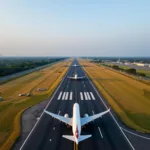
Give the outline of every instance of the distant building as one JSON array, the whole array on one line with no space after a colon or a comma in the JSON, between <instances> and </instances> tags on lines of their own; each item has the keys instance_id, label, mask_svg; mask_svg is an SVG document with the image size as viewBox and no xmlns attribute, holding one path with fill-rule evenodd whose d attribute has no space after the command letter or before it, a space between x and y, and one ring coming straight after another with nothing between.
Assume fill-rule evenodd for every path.
<instances>
[{"instance_id":1,"label":"distant building","mask_svg":"<svg viewBox=\"0 0 150 150\"><path fill-rule=\"evenodd\" d=\"M135 65L143 67L150 67L150 64L138 63L136 63L134 62Z\"/></svg>"}]
</instances>

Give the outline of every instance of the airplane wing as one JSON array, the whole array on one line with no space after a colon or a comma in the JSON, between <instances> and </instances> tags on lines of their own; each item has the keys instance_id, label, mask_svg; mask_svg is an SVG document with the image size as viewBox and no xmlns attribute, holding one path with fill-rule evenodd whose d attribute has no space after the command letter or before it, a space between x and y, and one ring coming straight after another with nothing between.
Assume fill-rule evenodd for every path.
<instances>
[{"instance_id":1,"label":"airplane wing","mask_svg":"<svg viewBox=\"0 0 150 150\"><path fill-rule=\"evenodd\" d=\"M63 122L71 126L72 126L72 119L70 118L68 118L55 114L45 110L43 111L54 118L58 119L58 120Z\"/></svg>"},{"instance_id":2,"label":"airplane wing","mask_svg":"<svg viewBox=\"0 0 150 150\"><path fill-rule=\"evenodd\" d=\"M70 77L68 76L69 79L76 79L74 77Z\"/></svg>"},{"instance_id":3,"label":"airplane wing","mask_svg":"<svg viewBox=\"0 0 150 150\"><path fill-rule=\"evenodd\" d=\"M82 77L77 77L77 79L82 79L86 77L84 76Z\"/></svg>"},{"instance_id":4,"label":"airplane wing","mask_svg":"<svg viewBox=\"0 0 150 150\"><path fill-rule=\"evenodd\" d=\"M100 117L101 117L110 111L110 109L109 109L105 111L95 115L87 117L81 118L81 126L82 126Z\"/></svg>"}]
</instances>

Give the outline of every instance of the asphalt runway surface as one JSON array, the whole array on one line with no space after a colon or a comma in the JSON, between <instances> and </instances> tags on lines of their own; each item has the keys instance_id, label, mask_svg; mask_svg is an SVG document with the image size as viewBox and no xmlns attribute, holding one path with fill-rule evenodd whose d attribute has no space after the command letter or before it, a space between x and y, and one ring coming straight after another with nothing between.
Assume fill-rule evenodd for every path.
<instances>
[{"instance_id":1,"label":"asphalt runway surface","mask_svg":"<svg viewBox=\"0 0 150 150\"><path fill-rule=\"evenodd\" d=\"M77 149L82 150L134 150L131 143L121 130L117 123L113 118L110 113L107 114L83 127L82 130L81 135L87 134L92 134L92 137L86 140L81 142L77 147L74 142L68 140L62 137L62 135L72 135L72 128L61 122L44 113L43 113L40 119L35 126L31 132L20 149L21 150L73 150ZM75 102L79 103L81 116L82 117L86 114L91 115L107 110L103 103L98 93L91 83L89 79L87 78L80 80L72 80L67 78L67 76L73 76L76 72L80 78L80 76L86 76L81 66L77 67L71 67L71 65L67 73L53 95L51 100L46 109L51 112L62 115L68 114L72 118L72 109ZM77 60L74 60L72 64L78 64Z\"/></svg>"}]
</instances>

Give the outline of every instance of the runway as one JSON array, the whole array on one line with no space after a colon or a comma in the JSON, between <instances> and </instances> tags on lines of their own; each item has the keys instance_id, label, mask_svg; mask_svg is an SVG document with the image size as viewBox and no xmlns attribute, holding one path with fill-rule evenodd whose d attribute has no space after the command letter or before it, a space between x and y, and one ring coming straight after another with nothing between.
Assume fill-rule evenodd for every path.
<instances>
[{"instance_id":1,"label":"runway","mask_svg":"<svg viewBox=\"0 0 150 150\"><path fill-rule=\"evenodd\" d=\"M62 135L72 135L72 128L68 127L64 124L52 118L44 112L40 119L20 149L21 150L30 150L28 149L35 150L67 150L65 149L74 150L76 149L83 150L134 150L131 143L121 131L119 127L110 114L107 114L101 118L96 120L89 124L85 126L82 130L81 135L88 134L92 134L92 137L86 140L81 142L77 147L73 142L63 138ZM73 76L76 72L80 78L80 76L86 76L81 66L77 67L70 67L66 75L56 90L46 110L63 116L67 113L72 118L72 107L75 102L79 103L81 116L82 118L86 112L89 116L106 110L106 108L103 103L98 94L98 93L87 78L80 80L71 80L66 77L69 76ZM80 65L75 59L72 64Z\"/></svg>"}]
</instances>

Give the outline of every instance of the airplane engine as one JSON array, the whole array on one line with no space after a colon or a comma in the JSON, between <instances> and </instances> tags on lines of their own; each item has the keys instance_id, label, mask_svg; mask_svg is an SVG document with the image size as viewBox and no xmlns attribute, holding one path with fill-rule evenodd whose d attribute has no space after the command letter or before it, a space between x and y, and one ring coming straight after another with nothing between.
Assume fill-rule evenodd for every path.
<instances>
[{"instance_id":1,"label":"airplane engine","mask_svg":"<svg viewBox=\"0 0 150 150\"><path fill-rule=\"evenodd\" d=\"M64 115L65 118L69 118L69 115L67 114Z\"/></svg>"},{"instance_id":2,"label":"airplane engine","mask_svg":"<svg viewBox=\"0 0 150 150\"><path fill-rule=\"evenodd\" d=\"M84 117L88 117L88 114L85 114Z\"/></svg>"}]
</instances>

